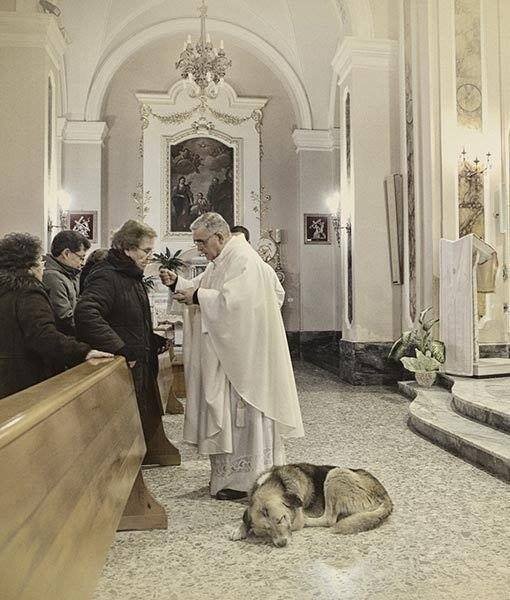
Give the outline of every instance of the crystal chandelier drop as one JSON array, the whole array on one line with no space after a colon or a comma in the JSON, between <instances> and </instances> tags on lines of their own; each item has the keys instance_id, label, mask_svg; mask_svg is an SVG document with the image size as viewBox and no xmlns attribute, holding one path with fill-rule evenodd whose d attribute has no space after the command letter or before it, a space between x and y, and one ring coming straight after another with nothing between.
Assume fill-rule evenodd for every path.
<instances>
[{"instance_id":1,"label":"crystal chandelier drop","mask_svg":"<svg viewBox=\"0 0 510 600\"><path fill-rule=\"evenodd\" d=\"M231 60L226 57L224 49L223 40L221 40L219 49L214 48L209 34L206 34L206 22L207 8L206 1L202 0L202 4L199 9L201 22L201 33L199 39L193 47L191 35L188 35L187 40L184 44L183 50L175 66L181 73L182 78L189 82L192 96L208 96L213 98L217 96L219 87L227 71L231 66Z\"/></svg>"}]
</instances>

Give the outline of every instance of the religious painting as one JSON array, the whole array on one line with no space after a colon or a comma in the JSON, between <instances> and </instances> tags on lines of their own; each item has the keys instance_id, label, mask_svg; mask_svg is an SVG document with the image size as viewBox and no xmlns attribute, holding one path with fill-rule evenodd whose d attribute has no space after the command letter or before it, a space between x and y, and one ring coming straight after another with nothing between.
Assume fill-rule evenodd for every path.
<instances>
[{"instance_id":1,"label":"religious painting","mask_svg":"<svg viewBox=\"0 0 510 600\"><path fill-rule=\"evenodd\" d=\"M196 137L171 145L169 149L169 169L170 211L169 219L170 233L179 232L188 232L192 222L201 215L207 212L220 213L230 226L234 226L235 206L234 177L234 149L218 140L208 137Z\"/></svg>"},{"instance_id":2,"label":"religious painting","mask_svg":"<svg viewBox=\"0 0 510 600\"><path fill-rule=\"evenodd\" d=\"M317 245L324 244L331 244L331 235L330 214L304 214L304 237L305 235L304 244L313 244Z\"/></svg>"},{"instance_id":3,"label":"religious painting","mask_svg":"<svg viewBox=\"0 0 510 600\"><path fill-rule=\"evenodd\" d=\"M97 211L70 211L68 214L68 229L79 232L83 235L92 243L97 243L98 239L97 222Z\"/></svg>"}]
</instances>

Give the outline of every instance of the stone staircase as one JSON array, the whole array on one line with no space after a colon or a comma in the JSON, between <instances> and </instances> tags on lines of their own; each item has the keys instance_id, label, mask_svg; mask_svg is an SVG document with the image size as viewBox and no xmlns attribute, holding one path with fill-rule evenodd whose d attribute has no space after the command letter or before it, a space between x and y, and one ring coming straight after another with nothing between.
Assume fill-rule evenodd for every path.
<instances>
[{"instance_id":1,"label":"stone staircase","mask_svg":"<svg viewBox=\"0 0 510 600\"><path fill-rule=\"evenodd\" d=\"M409 408L409 426L436 444L510 482L510 377L475 379L441 375L440 384L430 388L420 388L415 381L399 382L399 388L402 393L413 400Z\"/></svg>"}]
</instances>

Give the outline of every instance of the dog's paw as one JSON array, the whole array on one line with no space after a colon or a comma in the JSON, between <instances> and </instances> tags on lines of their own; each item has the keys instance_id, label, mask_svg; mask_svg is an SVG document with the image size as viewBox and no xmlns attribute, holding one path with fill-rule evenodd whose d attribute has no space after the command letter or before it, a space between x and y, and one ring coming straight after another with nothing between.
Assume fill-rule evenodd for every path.
<instances>
[{"instance_id":1,"label":"dog's paw","mask_svg":"<svg viewBox=\"0 0 510 600\"><path fill-rule=\"evenodd\" d=\"M247 538L245 526L241 525L236 527L232 529L229 535L229 539L232 541L238 541Z\"/></svg>"}]
</instances>

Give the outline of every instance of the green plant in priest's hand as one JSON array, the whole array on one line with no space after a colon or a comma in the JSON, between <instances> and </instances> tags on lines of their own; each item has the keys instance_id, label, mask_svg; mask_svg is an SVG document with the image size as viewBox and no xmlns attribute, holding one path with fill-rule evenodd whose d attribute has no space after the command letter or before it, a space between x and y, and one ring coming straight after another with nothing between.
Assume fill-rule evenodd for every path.
<instances>
[{"instance_id":1,"label":"green plant in priest's hand","mask_svg":"<svg viewBox=\"0 0 510 600\"><path fill-rule=\"evenodd\" d=\"M425 357L431 358L438 363L437 369L425 369L428 370L437 370L445 361L445 346L443 342L433 338L433 328L440 320L428 315L433 307L427 307L420 313L418 322L413 329L403 332L401 337L393 344L388 357L396 361L400 361L405 357L410 357L415 360L414 355L419 356L415 353L418 351ZM406 369L409 368L403 363ZM431 365L433 363L426 363Z\"/></svg>"},{"instance_id":2,"label":"green plant in priest's hand","mask_svg":"<svg viewBox=\"0 0 510 600\"><path fill-rule=\"evenodd\" d=\"M187 265L184 261L179 258L180 253L181 255L182 250L177 250L173 256L168 247L166 247L164 253L154 253L153 257L153 261L160 263L161 267L168 269L174 272L180 271Z\"/></svg>"}]
</instances>

